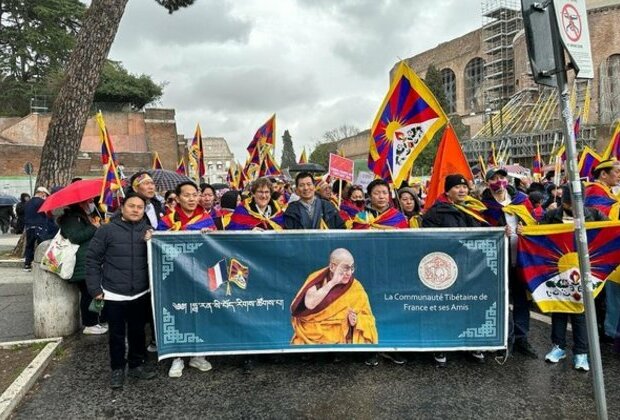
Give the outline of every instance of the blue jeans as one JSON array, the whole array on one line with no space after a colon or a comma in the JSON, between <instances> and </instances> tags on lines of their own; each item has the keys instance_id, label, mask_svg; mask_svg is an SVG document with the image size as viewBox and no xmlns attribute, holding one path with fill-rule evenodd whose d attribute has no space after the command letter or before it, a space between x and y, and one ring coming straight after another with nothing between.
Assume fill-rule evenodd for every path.
<instances>
[{"instance_id":1,"label":"blue jeans","mask_svg":"<svg viewBox=\"0 0 620 420\"><path fill-rule=\"evenodd\" d=\"M564 350L566 349L566 331L569 318L572 326L573 336L573 354L588 354L588 339L585 314L552 313L552 322L551 339L553 344L557 345Z\"/></svg>"}]
</instances>

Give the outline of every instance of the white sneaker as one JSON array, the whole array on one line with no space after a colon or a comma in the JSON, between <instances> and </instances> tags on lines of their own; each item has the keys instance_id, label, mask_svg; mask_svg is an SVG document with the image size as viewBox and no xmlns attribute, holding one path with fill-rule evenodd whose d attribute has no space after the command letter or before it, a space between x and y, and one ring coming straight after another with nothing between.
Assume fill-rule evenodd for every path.
<instances>
[{"instance_id":1,"label":"white sneaker","mask_svg":"<svg viewBox=\"0 0 620 420\"><path fill-rule=\"evenodd\" d=\"M184 367L184 362L182 358L175 358L173 361L168 373L169 378L170 377L177 378L182 376L182 374Z\"/></svg>"},{"instance_id":2,"label":"white sneaker","mask_svg":"<svg viewBox=\"0 0 620 420\"><path fill-rule=\"evenodd\" d=\"M83 334L88 335L100 335L105 334L109 331L107 326L103 326L99 324L97 324L93 326L88 326L84 328L83 333Z\"/></svg>"},{"instance_id":3,"label":"white sneaker","mask_svg":"<svg viewBox=\"0 0 620 420\"><path fill-rule=\"evenodd\" d=\"M204 371L208 371L212 369L212 365L206 360L204 356L198 356L194 357L190 358L189 366L197 369L204 372Z\"/></svg>"}]
</instances>

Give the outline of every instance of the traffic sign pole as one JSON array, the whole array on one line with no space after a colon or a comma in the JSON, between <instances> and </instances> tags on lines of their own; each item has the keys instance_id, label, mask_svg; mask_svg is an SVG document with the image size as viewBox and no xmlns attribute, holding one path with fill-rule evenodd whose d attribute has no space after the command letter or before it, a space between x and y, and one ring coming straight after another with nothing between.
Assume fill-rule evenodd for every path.
<instances>
[{"instance_id":1,"label":"traffic sign pole","mask_svg":"<svg viewBox=\"0 0 620 420\"><path fill-rule=\"evenodd\" d=\"M605 390L595 306L593 295L594 288L592 278L589 251L585 224L584 199L582 185L577 167L577 160L576 143L573 118L570 106L564 48L560 40L560 31L566 31L565 27L559 28L558 20L555 14L564 10L554 10L554 6L550 6L554 13L550 13L550 23L552 30L556 69L557 87L560 101L566 157L566 164L571 193L575 230L575 236L584 301L591 366L593 374L593 383L597 413L598 418L604 420L608 419ZM581 28L588 25L586 21L580 21Z\"/></svg>"}]
</instances>

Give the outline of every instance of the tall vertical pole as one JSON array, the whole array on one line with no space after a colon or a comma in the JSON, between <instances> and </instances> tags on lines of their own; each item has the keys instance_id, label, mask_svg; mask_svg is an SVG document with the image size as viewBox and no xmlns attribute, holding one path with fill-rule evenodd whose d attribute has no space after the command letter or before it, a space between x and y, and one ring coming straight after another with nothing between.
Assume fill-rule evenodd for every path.
<instances>
[{"instance_id":1,"label":"tall vertical pole","mask_svg":"<svg viewBox=\"0 0 620 420\"><path fill-rule=\"evenodd\" d=\"M556 73L558 90L563 126L564 139L567 157L566 163L572 198L572 208L574 217L575 235L584 300L587 329L592 370L595 400L598 418L604 420L608 419L604 381L593 292L593 286L588 245L585 224L583 191L577 167L576 153L576 142L573 123L573 117L571 113L564 53L555 18L555 13L549 13L550 23L554 40L554 53L558 72ZM553 8L553 3L549 6Z\"/></svg>"}]
</instances>

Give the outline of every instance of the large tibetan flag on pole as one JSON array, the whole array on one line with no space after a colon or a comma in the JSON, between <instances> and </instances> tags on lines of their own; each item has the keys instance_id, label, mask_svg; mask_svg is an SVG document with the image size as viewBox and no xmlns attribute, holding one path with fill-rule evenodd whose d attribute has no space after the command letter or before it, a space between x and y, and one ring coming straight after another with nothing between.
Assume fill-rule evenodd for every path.
<instances>
[{"instance_id":1,"label":"large tibetan flag on pole","mask_svg":"<svg viewBox=\"0 0 620 420\"><path fill-rule=\"evenodd\" d=\"M498 166L498 161L495 148L495 144L491 142L491 149L489 152L488 158L487 159L487 163L489 168Z\"/></svg>"},{"instance_id":2,"label":"large tibetan flag on pole","mask_svg":"<svg viewBox=\"0 0 620 420\"><path fill-rule=\"evenodd\" d=\"M531 226L525 226L518 240L518 266L533 298L543 312L580 313L584 311L582 286L573 223ZM620 264L620 222L614 221L585 223L590 257L592 279L595 296L599 293L608 277Z\"/></svg>"},{"instance_id":3,"label":"large tibetan flag on pole","mask_svg":"<svg viewBox=\"0 0 620 420\"><path fill-rule=\"evenodd\" d=\"M427 190L427 195L425 203L425 209L427 210L431 208L435 201L444 191L445 176L452 174L459 174L465 177L468 181L473 181L473 176L467 160L462 150L456 134L450 124L445 129L436 154L429 186Z\"/></svg>"},{"instance_id":4,"label":"large tibetan flag on pole","mask_svg":"<svg viewBox=\"0 0 620 420\"><path fill-rule=\"evenodd\" d=\"M152 166L152 169L163 169L163 167L161 161L159 157L158 152L155 152L154 154Z\"/></svg>"},{"instance_id":5,"label":"large tibetan flag on pole","mask_svg":"<svg viewBox=\"0 0 620 420\"><path fill-rule=\"evenodd\" d=\"M409 178L413 163L417 157L427 145L437 131L447 122L447 118L433 94L418 76L401 60L395 73L389 90L374 120L369 141L369 152L368 163L369 167L375 174L398 187Z\"/></svg>"},{"instance_id":6,"label":"large tibetan flag on pole","mask_svg":"<svg viewBox=\"0 0 620 420\"><path fill-rule=\"evenodd\" d=\"M189 154L188 156L190 165L193 169L195 173L198 180L205 175L206 171L204 160L204 151L202 138L201 134L201 130L199 124L197 124L194 136L192 140L189 145Z\"/></svg>"},{"instance_id":7,"label":"large tibetan flag on pole","mask_svg":"<svg viewBox=\"0 0 620 420\"><path fill-rule=\"evenodd\" d=\"M107 130L103 116L102 112L100 110L96 115L96 121L98 125L101 143L101 163L106 166L111 159L114 163L115 169L118 165L118 162L116 154L113 147L112 140Z\"/></svg>"},{"instance_id":8,"label":"large tibetan flag on pole","mask_svg":"<svg viewBox=\"0 0 620 420\"><path fill-rule=\"evenodd\" d=\"M620 121L618 121L616 127L607 147L606 148L602 156L604 160L615 158L620 160Z\"/></svg>"},{"instance_id":9,"label":"large tibetan flag on pole","mask_svg":"<svg viewBox=\"0 0 620 420\"><path fill-rule=\"evenodd\" d=\"M106 166L104 173L102 187L99 200L100 205L105 206L103 209L105 211L113 205L114 201L114 195L116 191L120 191L121 195L123 195L122 185L118 175L118 173L113 160L109 160Z\"/></svg>"},{"instance_id":10,"label":"large tibetan flag on pole","mask_svg":"<svg viewBox=\"0 0 620 420\"><path fill-rule=\"evenodd\" d=\"M253 138L247 148L248 153L252 156L257 148L260 152L260 150L266 145L272 149L275 149L275 132L276 116L274 113L256 132Z\"/></svg>"}]
</instances>

